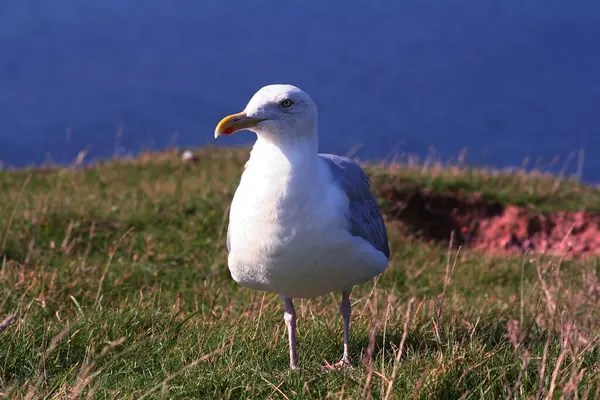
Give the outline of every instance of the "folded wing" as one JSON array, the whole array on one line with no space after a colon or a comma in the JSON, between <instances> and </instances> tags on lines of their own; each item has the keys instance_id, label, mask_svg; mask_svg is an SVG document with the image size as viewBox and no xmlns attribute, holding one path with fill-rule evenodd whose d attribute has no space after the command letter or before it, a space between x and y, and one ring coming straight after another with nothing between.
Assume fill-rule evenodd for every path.
<instances>
[{"instance_id":1,"label":"folded wing","mask_svg":"<svg viewBox=\"0 0 600 400\"><path fill-rule=\"evenodd\" d=\"M318 154L328 165L335 184L339 185L348 197L349 201L348 226L351 234L362 238L369 242L374 248L382 252L389 259L390 253L386 229L384 223L379 207L370 187L370 180L360 166L355 162L349 158L328 154Z\"/></svg>"}]
</instances>

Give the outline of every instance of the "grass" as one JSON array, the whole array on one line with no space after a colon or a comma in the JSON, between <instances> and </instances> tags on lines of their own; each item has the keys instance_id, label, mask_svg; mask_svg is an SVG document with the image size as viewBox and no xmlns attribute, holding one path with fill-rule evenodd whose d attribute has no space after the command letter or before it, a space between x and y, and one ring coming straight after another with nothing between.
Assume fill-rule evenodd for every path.
<instances>
[{"instance_id":1,"label":"grass","mask_svg":"<svg viewBox=\"0 0 600 400\"><path fill-rule=\"evenodd\" d=\"M0 172L0 227L0 319L14 315L0 324L0 397L52 399L65 398L173 399L210 398L426 398L598 398L600 394L600 268L597 260L572 261L534 256L495 258L420 242L390 230L392 258L389 270L376 280L353 290L351 353L355 368L336 372L322 372L319 365L341 357L342 325L337 312L339 294L297 302L300 370L290 372L282 308L276 295L244 289L228 278L225 239L228 206L247 156L246 150L200 150L197 163L182 163L174 153L152 154L135 159L108 162L85 168L51 168ZM383 184L415 184L439 191L479 192L507 203L531 205L541 209L600 209L600 190L575 181L542 174L395 165L368 167L376 191Z\"/></svg>"}]
</instances>

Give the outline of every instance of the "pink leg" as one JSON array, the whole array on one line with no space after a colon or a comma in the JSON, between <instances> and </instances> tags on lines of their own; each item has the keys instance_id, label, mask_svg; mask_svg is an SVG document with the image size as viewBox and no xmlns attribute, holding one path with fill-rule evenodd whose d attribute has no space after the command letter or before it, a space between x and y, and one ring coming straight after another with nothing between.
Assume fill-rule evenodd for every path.
<instances>
[{"instance_id":1,"label":"pink leg","mask_svg":"<svg viewBox=\"0 0 600 400\"><path fill-rule=\"evenodd\" d=\"M338 362L332 365L327 363L324 368L329 370L338 369L342 368L346 366L351 366L349 352L350 323L351 306L350 299L350 290L344 290L342 293L342 302L340 305L339 311L342 316L343 322L343 354L342 359Z\"/></svg>"},{"instance_id":2,"label":"pink leg","mask_svg":"<svg viewBox=\"0 0 600 400\"><path fill-rule=\"evenodd\" d=\"M298 368L298 361L296 345L296 315L292 299L287 297L282 297L284 304L285 308L284 319L288 332L289 345L290 363L290 368L294 369Z\"/></svg>"}]
</instances>

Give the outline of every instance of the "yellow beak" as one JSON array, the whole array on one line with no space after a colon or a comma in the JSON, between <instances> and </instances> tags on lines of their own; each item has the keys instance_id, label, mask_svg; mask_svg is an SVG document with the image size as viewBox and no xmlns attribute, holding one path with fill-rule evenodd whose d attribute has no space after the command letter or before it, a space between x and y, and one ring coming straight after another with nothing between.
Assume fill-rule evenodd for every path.
<instances>
[{"instance_id":1,"label":"yellow beak","mask_svg":"<svg viewBox=\"0 0 600 400\"><path fill-rule=\"evenodd\" d=\"M216 127L214 135L215 139L222 135L230 135L240 130L247 129L254 127L265 119L252 118L248 117L245 113L241 112L227 116L220 121Z\"/></svg>"}]
</instances>

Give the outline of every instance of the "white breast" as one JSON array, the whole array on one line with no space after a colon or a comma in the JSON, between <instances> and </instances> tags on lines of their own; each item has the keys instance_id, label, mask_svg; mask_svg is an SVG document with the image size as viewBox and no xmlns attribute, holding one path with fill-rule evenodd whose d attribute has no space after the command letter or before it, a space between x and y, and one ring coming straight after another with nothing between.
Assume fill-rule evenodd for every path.
<instances>
[{"instance_id":1,"label":"white breast","mask_svg":"<svg viewBox=\"0 0 600 400\"><path fill-rule=\"evenodd\" d=\"M292 297L313 297L361 283L380 273L387 265L387 258L362 239L350 235L347 231L347 219L348 199L338 187L330 184L327 166L316 157L291 161L279 152L259 146L255 146L231 205L229 230L230 250L228 263L232 276L238 283L252 288L270 291Z\"/></svg>"}]
</instances>

